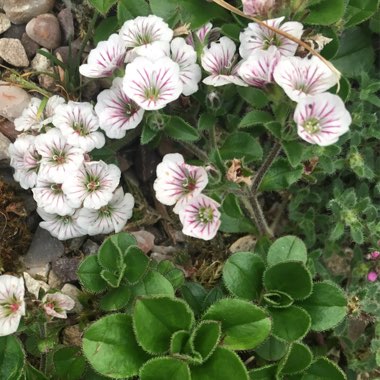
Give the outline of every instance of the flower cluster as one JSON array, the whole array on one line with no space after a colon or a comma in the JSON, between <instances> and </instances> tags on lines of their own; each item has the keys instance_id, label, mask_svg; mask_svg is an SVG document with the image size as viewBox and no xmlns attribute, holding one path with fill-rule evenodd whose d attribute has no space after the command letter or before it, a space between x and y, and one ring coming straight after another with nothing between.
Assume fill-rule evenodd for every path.
<instances>
[{"instance_id":1,"label":"flower cluster","mask_svg":"<svg viewBox=\"0 0 380 380\"><path fill-rule=\"evenodd\" d=\"M380 273L380 269L378 263L380 259L380 252L378 251L374 251L367 255L367 259L371 261L374 265L374 266L367 275L367 279L369 282L373 282L377 281L378 278Z\"/></svg>"},{"instance_id":2,"label":"flower cluster","mask_svg":"<svg viewBox=\"0 0 380 380\"><path fill-rule=\"evenodd\" d=\"M162 162L158 165L156 171L157 177L154 183L154 188L157 199L162 203L170 206L175 205L173 211L178 214L183 227L182 232L186 235L206 240L212 239L216 234L220 225L220 213L218 210L219 204L215 201L202 193L208 182L206 170L202 167L186 164L182 155L177 153L165 155Z\"/></svg>"},{"instance_id":3,"label":"flower cluster","mask_svg":"<svg viewBox=\"0 0 380 380\"><path fill-rule=\"evenodd\" d=\"M118 187L121 172L117 166L99 161L90 161L89 154L94 148L101 148L105 143L105 137L99 130L99 119L90 103L65 102L62 97L54 96L47 101L46 106L39 98L32 98L29 105L15 122L16 128L23 132L9 148L11 163L15 170L14 177L24 189L31 188L38 207L37 211L44 221L39 224L60 240L64 240L89 234L93 235L102 233L119 232L131 216L134 204L134 200L131 194L124 194L122 189Z\"/></svg>"}]
</instances>

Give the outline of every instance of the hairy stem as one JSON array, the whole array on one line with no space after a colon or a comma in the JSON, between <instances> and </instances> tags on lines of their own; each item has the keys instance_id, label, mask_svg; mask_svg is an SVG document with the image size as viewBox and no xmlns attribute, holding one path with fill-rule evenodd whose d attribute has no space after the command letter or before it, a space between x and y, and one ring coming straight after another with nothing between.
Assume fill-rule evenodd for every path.
<instances>
[{"instance_id":1,"label":"hairy stem","mask_svg":"<svg viewBox=\"0 0 380 380\"><path fill-rule=\"evenodd\" d=\"M182 141L176 141L188 151L194 154L197 158L201 160L205 163L209 162L209 158L207 154L202 150L195 145L191 143Z\"/></svg>"}]
</instances>

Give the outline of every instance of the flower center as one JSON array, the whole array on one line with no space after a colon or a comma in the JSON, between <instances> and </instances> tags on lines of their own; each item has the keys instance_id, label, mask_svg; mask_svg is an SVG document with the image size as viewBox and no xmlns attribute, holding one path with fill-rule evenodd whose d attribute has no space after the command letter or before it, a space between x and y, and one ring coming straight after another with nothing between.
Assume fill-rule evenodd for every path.
<instances>
[{"instance_id":1,"label":"flower center","mask_svg":"<svg viewBox=\"0 0 380 380\"><path fill-rule=\"evenodd\" d=\"M214 210L210 207L202 207L199 209L198 216L198 220L203 223L206 224L212 222L214 218L214 214L213 216Z\"/></svg>"},{"instance_id":2,"label":"flower center","mask_svg":"<svg viewBox=\"0 0 380 380\"><path fill-rule=\"evenodd\" d=\"M62 185L60 184L51 184L50 187L54 194L61 194L62 192Z\"/></svg>"},{"instance_id":3,"label":"flower center","mask_svg":"<svg viewBox=\"0 0 380 380\"><path fill-rule=\"evenodd\" d=\"M18 303L14 303L10 305L9 304L9 308L11 312L11 313L15 313L19 310L20 306Z\"/></svg>"},{"instance_id":4,"label":"flower center","mask_svg":"<svg viewBox=\"0 0 380 380\"><path fill-rule=\"evenodd\" d=\"M196 188L196 180L192 177L186 177L182 183L182 187L185 192L188 193L189 193L195 190Z\"/></svg>"},{"instance_id":5,"label":"flower center","mask_svg":"<svg viewBox=\"0 0 380 380\"><path fill-rule=\"evenodd\" d=\"M137 42L136 46L144 45L149 44L153 42L153 39L151 35L149 34L141 34L143 35L138 35L136 38L136 42Z\"/></svg>"},{"instance_id":6,"label":"flower center","mask_svg":"<svg viewBox=\"0 0 380 380\"><path fill-rule=\"evenodd\" d=\"M53 153L52 159L58 164L64 164L66 161L66 155L64 151L61 151L55 150Z\"/></svg>"},{"instance_id":7,"label":"flower center","mask_svg":"<svg viewBox=\"0 0 380 380\"><path fill-rule=\"evenodd\" d=\"M54 309L55 308L55 304L52 302L50 302L46 304L46 308L47 307L51 309Z\"/></svg>"},{"instance_id":8,"label":"flower center","mask_svg":"<svg viewBox=\"0 0 380 380\"><path fill-rule=\"evenodd\" d=\"M313 134L318 133L321 129L320 125L319 120L315 118L311 118L304 123L303 127L308 133Z\"/></svg>"},{"instance_id":9,"label":"flower center","mask_svg":"<svg viewBox=\"0 0 380 380\"><path fill-rule=\"evenodd\" d=\"M89 133L86 127L83 123L78 122L74 122L72 125L73 130L79 135L81 136L85 136L89 134Z\"/></svg>"},{"instance_id":10,"label":"flower center","mask_svg":"<svg viewBox=\"0 0 380 380\"><path fill-rule=\"evenodd\" d=\"M61 216L60 219L62 222L62 223L66 225L71 223L72 221L72 219L70 215L65 215L67 216Z\"/></svg>"},{"instance_id":11,"label":"flower center","mask_svg":"<svg viewBox=\"0 0 380 380\"><path fill-rule=\"evenodd\" d=\"M112 212L109 206L104 206L99 209L99 214L101 217L105 217L107 218L111 217L112 213Z\"/></svg>"},{"instance_id":12,"label":"flower center","mask_svg":"<svg viewBox=\"0 0 380 380\"><path fill-rule=\"evenodd\" d=\"M98 177L94 177L90 176L86 185L88 191L93 192L100 188L100 182Z\"/></svg>"},{"instance_id":13,"label":"flower center","mask_svg":"<svg viewBox=\"0 0 380 380\"><path fill-rule=\"evenodd\" d=\"M269 38L265 39L263 43L263 50L265 50L269 49L270 46L273 46L280 47L282 43L281 44L281 39L275 34Z\"/></svg>"},{"instance_id":14,"label":"flower center","mask_svg":"<svg viewBox=\"0 0 380 380\"><path fill-rule=\"evenodd\" d=\"M155 87L152 86L146 89L145 90L145 97L150 100L153 101L157 101L159 97L160 93L159 89Z\"/></svg>"}]
</instances>

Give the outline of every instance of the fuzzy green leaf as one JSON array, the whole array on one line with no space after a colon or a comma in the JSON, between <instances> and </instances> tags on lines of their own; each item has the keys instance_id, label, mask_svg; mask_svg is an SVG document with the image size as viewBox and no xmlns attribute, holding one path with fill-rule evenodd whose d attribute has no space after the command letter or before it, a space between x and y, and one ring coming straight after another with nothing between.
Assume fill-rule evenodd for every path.
<instances>
[{"instance_id":1,"label":"fuzzy green leaf","mask_svg":"<svg viewBox=\"0 0 380 380\"><path fill-rule=\"evenodd\" d=\"M317 3L309 7L309 15L305 18L305 23L312 24L325 25L329 25L334 23L340 20L343 16L345 9L345 5L344 0L321 0Z\"/></svg>"},{"instance_id":2,"label":"fuzzy green leaf","mask_svg":"<svg viewBox=\"0 0 380 380\"><path fill-rule=\"evenodd\" d=\"M190 371L189 367L184 361L169 357L159 357L150 360L141 368L140 375L140 380L191 380Z\"/></svg>"},{"instance_id":3,"label":"fuzzy green leaf","mask_svg":"<svg viewBox=\"0 0 380 380\"><path fill-rule=\"evenodd\" d=\"M24 369L22 380L48 380L48 379L44 374L28 363L26 363Z\"/></svg>"},{"instance_id":4,"label":"fuzzy green leaf","mask_svg":"<svg viewBox=\"0 0 380 380\"><path fill-rule=\"evenodd\" d=\"M110 239L106 239L100 247L98 253L98 261L100 265L105 269L113 273L119 272L122 261L122 253L119 247Z\"/></svg>"},{"instance_id":5,"label":"fuzzy green leaf","mask_svg":"<svg viewBox=\"0 0 380 380\"><path fill-rule=\"evenodd\" d=\"M282 141L282 145L285 152L289 161L289 162L293 168L297 167L301 162L303 158L304 147L302 143L297 141Z\"/></svg>"},{"instance_id":6,"label":"fuzzy green leaf","mask_svg":"<svg viewBox=\"0 0 380 380\"><path fill-rule=\"evenodd\" d=\"M307 261L307 249L305 245L302 240L297 237L293 236L285 236L278 239L273 243L269 249L267 257L267 262L270 267L278 263L288 261L298 261L303 262L305 265Z\"/></svg>"},{"instance_id":7,"label":"fuzzy green leaf","mask_svg":"<svg viewBox=\"0 0 380 380\"><path fill-rule=\"evenodd\" d=\"M174 333L171 338L170 345L170 353L173 354L180 354L184 352L184 349L188 342L190 338L190 334L188 331L184 330L179 330Z\"/></svg>"},{"instance_id":8,"label":"fuzzy green leaf","mask_svg":"<svg viewBox=\"0 0 380 380\"><path fill-rule=\"evenodd\" d=\"M55 352L54 351L53 360L56 373L60 380L77 380L81 379L85 369L86 365L85 359L82 355L81 351L79 347L64 347Z\"/></svg>"},{"instance_id":9,"label":"fuzzy green leaf","mask_svg":"<svg viewBox=\"0 0 380 380\"><path fill-rule=\"evenodd\" d=\"M314 361L309 368L305 371L306 373L302 376L302 380L346 380L346 375L342 371L335 363L324 357L322 357Z\"/></svg>"},{"instance_id":10,"label":"fuzzy green leaf","mask_svg":"<svg viewBox=\"0 0 380 380\"><path fill-rule=\"evenodd\" d=\"M270 361L277 361L281 359L286 354L287 348L287 343L283 341L278 339L271 334L270 337L262 344L258 347L255 351L259 356L265 360Z\"/></svg>"},{"instance_id":11,"label":"fuzzy green leaf","mask_svg":"<svg viewBox=\"0 0 380 380\"><path fill-rule=\"evenodd\" d=\"M240 96L249 104L255 108L259 109L265 107L269 102L268 98L265 92L258 88L247 86L249 87L238 87L237 90Z\"/></svg>"},{"instance_id":12,"label":"fuzzy green leaf","mask_svg":"<svg viewBox=\"0 0 380 380\"><path fill-rule=\"evenodd\" d=\"M269 365L253 369L249 372L250 378L252 380L276 380L277 364L272 364L274 365Z\"/></svg>"},{"instance_id":13,"label":"fuzzy green leaf","mask_svg":"<svg viewBox=\"0 0 380 380\"><path fill-rule=\"evenodd\" d=\"M205 320L207 321L201 321L197 327L192 334L191 339L191 343L195 351L199 353L204 361L207 360L214 351L219 342L221 335L221 326L220 322Z\"/></svg>"},{"instance_id":14,"label":"fuzzy green leaf","mask_svg":"<svg viewBox=\"0 0 380 380\"><path fill-rule=\"evenodd\" d=\"M269 291L271 292L266 292L263 296L263 300L269 307L278 308L286 308L293 304L294 300L291 296L283 292L279 291Z\"/></svg>"},{"instance_id":15,"label":"fuzzy green leaf","mask_svg":"<svg viewBox=\"0 0 380 380\"><path fill-rule=\"evenodd\" d=\"M150 270L146 275L140 282L133 286L132 291L132 297L134 298L138 296L149 295L163 295L174 296L174 290L172 284L161 274L154 270Z\"/></svg>"},{"instance_id":16,"label":"fuzzy green leaf","mask_svg":"<svg viewBox=\"0 0 380 380\"><path fill-rule=\"evenodd\" d=\"M244 116L239 124L239 128L243 128L250 127L256 125L262 125L269 122L273 121L273 116L269 113L265 111L256 110L248 112L245 116L244 114Z\"/></svg>"},{"instance_id":17,"label":"fuzzy green leaf","mask_svg":"<svg viewBox=\"0 0 380 380\"><path fill-rule=\"evenodd\" d=\"M181 294L184 299L192 309L195 315L200 315L203 311L203 306L204 300L207 294L206 291L202 285L194 282L186 282L181 288Z\"/></svg>"},{"instance_id":18,"label":"fuzzy green leaf","mask_svg":"<svg viewBox=\"0 0 380 380\"><path fill-rule=\"evenodd\" d=\"M346 20L345 27L348 28L354 26L368 19L377 11L379 3L378 0L350 0L347 7L344 19Z\"/></svg>"},{"instance_id":19,"label":"fuzzy green leaf","mask_svg":"<svg viewBox=\"0 0 380 380\"><path fill-rule=\"evenodd\" d=\"M118 1L116 0L89 0L90 4L100 13L104 15L108 12L111 7Z\"/></svg>"},{"instance_id":20,"label":"fuzzy green leaf","mask_svg":"<svg viewBox=\"0 0 380 380\"><path fill-rule=\"evenodd\" d=\"M184 284L184 280L185 280L183 271L175 267L175 266L172 261L168 260L161 260L163 261L159 262L156 269L160 273L168 280L169 280L175 290L179 288Z\"/></svg>"},{"instance_id":21,"label":"fuzzy green leaf","mask_svg":"<svg viewBox=\"0 0 380 380\"><path fill-rule=\"evenodd\" d=\"M176 140L185 141L197 141L200 137L198 131L188 123L181 118L177 116L165 116L165 125L164 129L167 135L172 138Z\"/></svg>"},{"instance_id":22,"label":"fuzzy green leaf","mask_svg":"<svg viewBox=\"0 0 380 380\"><path fill-rule=\"evenodd\" d=\"M102 310L107 311L115 311L120 309L126 306L130 299L132 293L129 285L123 285L115 289L111 289L100 299L100 303L99 305Z\"/></svg>"},{"instance_id":23,"label":"fuzzy green leaf","mask_svg":"<svg viewBox=\"0 0 380 380\"><path fill-rule=\"evenodd\" d=\"M126 266L125 272L125 276L129 283L134 284L138 282L146 272L148 268L149 264L149 259L144 253L141 249L136 246L130 246L127 250L124 257L124 262Z\"/></svg>"},{"instance_id":24,"label":"fuzzy green leaf","mask_svg":"<svg viewBox=\"0 0 380 380\"><path fill-rule=\"evenodd\" d=\"M6 336L0 336L0 379L8 380L9 379L18 379L21 375L24 364L25 358L21 343L17 337L13 335Z\"/></svg>"},{"instance_id":25,"label":"fuzzy green leaf","mask_svg":"<svg viewBox=\"0 0 380 380\"><path fill-rule=\"evenodd\" d=\"M140 16L147 16L150 12L148 4L143 0L118 0L117 9L117 14L118 22L120 26L126 21L134 18Z\"/></svg>"},{"instance_id":26,"label":"fuzzy green leaf","mask_svg":"<svg viewBox=\"0 0 380 380\"><path fill-rule=\"evenodd\" d=\"M82 285L87 291L95 293L102 292L107 288L107 284L100 274L103 268L98 264L97 256L93 256L89 256L83 260L79 266L77 271L78 277Z\"/></svg>"},{"instance_id":27,"label":"fuzzy green leaf","mask_svg":"<svg viewBox=\"0 0 380 380\"><path fill-rule=\"evenodd\" d=\"M296 342L291 345L287 354L281 361L279 365L280 372L284 374L291 374L298 373L305 370L308 366L309 367L313 358L312 354L309 348L305 345L301 343Z\"/></svg>"},{"instance_id":28,"label":"fuzzy green leaf","mask_svg":"<svg viewBox=\"0 0 380 380\"><path fill-rule=\"evenodd\" d=\"M124 264L122 265L120 273L116 273L110 272L111 271L105 269L101 271L100 276L101 274L102 279L106 281L108 285L112 287L112 288L116 288L119 287L123 276L124 274L125 266Z\"/></svg>"},{"instance_id":29,"label":"fuzzy green leaf","mask_svg":"<svg viewBox=\"0 0 380 380\"><path fill-rule=\"evenodd\" d=\"M111 240L114 244L114 245L118 247L122 253L124 255L129 247L132 246L137 246L137 241L135 237L133 235L126 232L121 232L111 236L107 239Z\"/></svg>"}]
</instances>

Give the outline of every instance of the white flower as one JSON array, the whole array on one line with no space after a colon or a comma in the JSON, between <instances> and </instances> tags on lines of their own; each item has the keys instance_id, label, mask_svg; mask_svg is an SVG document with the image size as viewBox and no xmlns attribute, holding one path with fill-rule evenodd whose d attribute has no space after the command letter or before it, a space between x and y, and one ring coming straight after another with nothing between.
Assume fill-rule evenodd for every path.
<instances>
[{"instance_id":1,"label":"white flower","mask_svg":"<svg viewBox=\"0 0 380 380\"><path fill-rule=\"evenodd\" d=\"M58 293L49 293L44 296L42 300L42 305L47 315L53 317L64 319L68 318L67 317L66 311L72 310L75 305L75 301L70 297L62 293L56 292Z\"/></svg>"},{"instance_id":2,"label":"white flower","mask_svg":"<svg viewBox=\"0 0 380 380\"><path fill-rule=\"evenodd\" d=\"M118 77L114 79L111 88L103 91L97 96L97 103L95 106L95 111L98 116L100 126L106 133L107 137L121 139L126 135L126 131L132 129L136 128L143 118L144 110L138 106L135 102L128 97L123 90L123 79Z\"/></svg>"},{"instance_id":3,"label":"white flower","mask_svg":"<svg viewBox=\"0 0 380 380\"><path fill-rule=\"evenodd\" d=\"M273 73L276 66L280 60L281 56L275 47L271 47L267 50L257 50L253 51L249 57L241 63L239 67L238 72L241 78L247 83L252 86L263 87L268 84L273 82Z\"/></svg>"},{"instance_id":4,"label":"white flower","mask_svg":"<svg viewBox=\"0 0 380 380\"><path fill-rule=\"evenodd\" d=\"M56 95L55 95L51 97L50 97L47 102L44 111L44 119L42 123L44 125L51 123L52 123L52 120L55 113L56 108L60 105L65 103L65 99L60 96Z\"/></svg>"},{"instance_id":5,"label":"white flower","mask_svg":"<svg viewBox=\"0 0 380 380\"><path fill-rule=\"evenodd\" d=\"M202 190L206 187L208 180L207 174L204 168L186 164L182 155L177 153L165 155L162 162L158 165L156 170L157 176L153 186L157 200L166 205L175 205L174 212L178 213L179 209L187 203L194 197L200 194Z\"/></svg>"},{"instance_id":6,"label":"white flower","mask_svg":"<svg viewBox=\"0 0 380 380\"><path fill-rule=\"evenodd\" d=\"M294 115L294 120L297 125L298 134L301 138L310 143L325 146L333 144L338 141L339 137L348 131L352 120L350 114L346 109L343 102L339 96L328 93L323 93L313 96L308 96L301 99L297 105Z\"/></svg>"},{"instance_id":7,"label":"white flower","mask_svg":"<svg viewBox=\"0 0 380 380\"><path fill-rule=\"evenodd\" d=\"M168 57L161 58L153 62L144 57L137 57L134 61L126 66L123 88L128 97L135 101L140 107L146 110L157 110L162 108L179 97L183 89L179 74L180 70L178 64L174 62Z\"/></svg>"},{"instance_id":8,"label":"white flower","mask_svg":"<svg viewBox=\"0 0 380 380\"><path fill-rule=\"evenodd\" d=\"M110 202L106 205L97 210L82 208L79 212L78 224L87 230L87 235L107 234L113 231L117 233L120 232L125 225L127 220L131 218L134 205L134 199L132 195L128 193L124 194L122 188L118 188L115 192Z\"/></svg>"},{"instance_id":9,"label":"white flower","mask_svg":"<svg viewBox=\"0 0 380 380\"><path fill-rule=\"evenodd\" d=\"M108 204L108 202L112 199L113 193L119 182L121 173L119 168L115 165L111 164L108 165L102 161L95 161L93 162L85 162L81 168L80 168L63 182L62 189L64 193L73 206L77 207L81 207L83 202L83 207L93 209L98 209Z\"/></svg>"},{"instance_id":10,"label":"white flower","mask_svg":"<svg viewBox=\"0 0 380 380\"><path fill-rule=\"evenodd\" d=\"M316 57L306 58L303 59L299 57L283 57L274 70L274 79L284 90L287 95L294 101L298 101L308 95L314 95L325 92L330 88L337 84L338 79L337 77L326 64Z\"/></svg>"},{"instance_id":11,"label":"white flower","mask_svg":"<svg viewBox=\"0 0 380 380\"><path fill-rule=\"evenodd\" d=\"M196 63L197 59L197 55L193 47L187 44L184 38L177 37L172 40L171 45L171 56L172 60L176 62L179 66L180 70L179 75L180 75L180 79L183 85L183 89L182 93L186 96L188 96L194 93L198 90L198 84L201 79L201 70L200 66Z\"/></svg>"},{"instance_id":12,"label":"white flower","mask_svg":"<svg viewBox=\"0 0 380 380\"><path fill-rule=\"evenodd\" d=\"M236 64L236 58L235 54L236 50L236 45L229 37L221 37L218 42L212 42L210 48L204 47L201 59L202 66L210 75L203 80L203 83L214 86L220 86L232 83L242 86L246 86L246 83L238 77L237 72L238 67Z\"/></svg>"},{"instance_id":13,"label":"white flower","mask_svg":"<svg viewBox=\"0 0 380 380\"><path fill-rule=\"evenodd\" d=\"M39 109L41 105L41 101L39 98L33 97L30 102L29 105L25 108L20 116L14 120L15 129L18 131L40 130L44 117L43 112L38 113Z\"/></svg>"},{"instance_id":14,"label":"white flower","mask_svg":"<svg viewBox=\"0 0 380 380\"><path fill-rule=\"evenodd\" d=\"M116 34L112 34L107 41L102 41L98 43L96 48L90 51L87 61L87 64L83 64L79 67L79 71L83 76L91 78L99 78L112 76L113 72L117 69L123 66L126 53L126 49L124 41Z\"/></svg>"},{"instance_id":15,"label":"white flower","mask_svg":"<svg viewBox=\"0 0 380 380\"><path fill-rule=\"evenodd\" d=\"M69 101L68 104L59 105L53 118L53 124L60 129L63 135L67 138L67 142L72 146L80 148L86 152L88 152L96 148L101 148L105 143L105 137L101 132L97 131L99 127L99 120L95 113L91 104L86 102L75 102Z\"/></svg>"},{"instance_id":16,"label":"white flower","mask_svg":"<svg viewBox=\"0 0 380 380\"><path fill-rule=\"evenodd\" d=\"M205 44L206 40L213 26L212 23L208 22L198 29L195 33L197 37L202 44Z\"/></svg>"},{"instance_id":17,"label":"white flower","mask_svg":"<svg viewBox=\"0 0 380 380\"><path fill-rule=\"evenodd\" d=\"M275 3L275 0L242 0L243 8L243 12L247 15L263 15L267 14L270 10L270 9L274 7Z\"/></svg>"},{"instance_id":18,"label":"white flower","mask_svg":"<svg viewBox=\"0 0 380 380\"><path fill-rule=\"evenodd\" d=\"M79 226L77 222L78 216L78 209L74 214L66 215L51 214L46 212L41 208L37 208L38 213L44 221L40 222L40 227L49 231L52 236L60 240L65 240L86 235L86 231Z\"/></svg>"},{"instance_id":19,"label":"white flower","mask_svg":"<svg viewBox=\"0 0 380 380\"><path fill-rule=\"evenodd\" d=\"M219 203L208 197L202 194L192 199L192 200L179 210L179 215L180 220L183 225L183 229L182 232L186 235L205 240L211 240L216 234L221 223L220 220L220 212L218 211Z\"/></svg>"},{"instance_id":20,"label":"white flower","mask_svg":"<svg viewBox=\"0 0 380 380\"><path fill-rule=\"evenodd\" d=\"M70 204L68 200L64 194L62 190L62 184L53 182L38 178L37 182L36 187L32 189L34 199L37 203L38 207L43 209L45 212L53 214L55 213L62 216L69 215L73 214L75 210Z\"/></svg>"},{"instance_id":21,"label":"white flower","mask_svg":"<svg viewBox=\"0 0 380 380\"><path fill-rule=\"evenodd\" d=\"M173 37L173 32L163 20L163 19L154 15L150 15L146 17L141 16L134 18L136 19L126 21L120 30L120 35L127 48L132 48L134 53L140 56L145 56L152 60L155 60L168 54L169 50L169 43Z\"/></svg>"},{"instance_id":22,"label":"white flower","mask_svg":"<svg viewBox=\"0 0 380 380\"><path fill-rule=\"evenodd\" d=\"M19 278L9 275L1 275L0 278L0 336L4 336L12 334L17 331L21 317L25 315L24 288L24 282L23 278Z\"/></svg>"},{"instance_id":23,"label":"white flower","mask_svg":"<svg viewBox=\"0 0 380 380\"><path fill-rule=\"evenodd\" d=\"M298 44L256 23L250 23L246 29L240 34L240 41L241 43L239 51L241 56L245 59L256 49L266 50L271 46L275 46L283 56L293 56L297 50ZM281 24L285 17L281 17L274 19L263 21L268 25L281 30L297 38L301 37L303 33L303 25L298 22L286 22L281 25Z\"/></svg>"},{"instance_id":24,"label":"white flower","mask_svg":"<svg viewBox=\"0 0 380 380\"><path fill-rule=\"evenodd\" d=\"M44 178L53 182L61 183L74 171L79 168L84 160L84 152L82 149L74 147L67 143L66 139L58 128L52 128L47 133L38 135L35 140L35 147L37 151L41 156L39 176L40 178Z\"/></svg>"}]
</instances>

